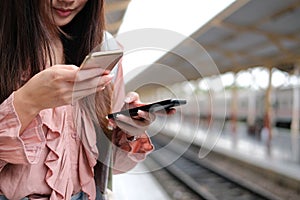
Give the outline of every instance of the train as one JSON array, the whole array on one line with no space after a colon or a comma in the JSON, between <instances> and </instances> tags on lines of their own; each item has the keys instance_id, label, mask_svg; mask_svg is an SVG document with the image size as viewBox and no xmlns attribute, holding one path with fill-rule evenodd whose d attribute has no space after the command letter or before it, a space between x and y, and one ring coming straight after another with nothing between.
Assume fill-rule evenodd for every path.
<instances>
[{"instance_id":1,"label":"train","mask_svg":"<svg viewBox=\"0 0 300 200\"><path fill-rule=\"evenodd\" d=\"M265 119L264 119L266 108L266 90L254 90L243 88L234 89L227 89L222 92L214 92L208 91L200 92L194 97L189 99L189 106L182 111L186 115L196 115L202 119L225 120L231 120L234 118L239 121L247 122L249 126L258 126L262 127ZM299 91L300 87L283 87L281 88L273 88L271 94L270 103L272 112L271 115L271 124L278 127L286 128L290 128L293 114L294 91L299 98ZM297 105L298 113L298 117L300 114L299 105Z\"/></svg>"}]
</instances>

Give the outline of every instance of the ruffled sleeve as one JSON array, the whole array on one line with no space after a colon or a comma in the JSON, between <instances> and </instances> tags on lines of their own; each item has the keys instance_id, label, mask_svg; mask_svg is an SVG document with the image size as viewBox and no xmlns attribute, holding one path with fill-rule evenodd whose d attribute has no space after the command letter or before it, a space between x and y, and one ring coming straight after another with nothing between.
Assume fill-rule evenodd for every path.
<instances>
[{"instance_id":1,"label":"ruffled sleeve","mask_svg":"<svg viewBox=\"0 0 300 200\"><path fill-rule=\"evenodd\" d=\"M137 163L143 161L149 153L151 153L154 149L154 147L148 135L145 133L138 137L136 137L129 135L125 133L120 129L117 129L114 134L114 160L113 173L116 174L123 173L128 171L134 167L135 167Z\"/></svg>"},{"instance_id":2,"label":"ruffled sleeve","mask_svg":"<svg viewBox=\"0 0 300 200\"><path fill-rule=\"evenodd\" d=\"M42 149L45 145L45 138L42 127L42 122L40 116L38 115L35 117L24 131L20 137L19 131L21 127L21 124L13 104L14 96L13 92L0 106L0 166L0 170L4 167L5 163L22 164L32 164L37 163L40 157Z\"/></svg>"}]
</instances>

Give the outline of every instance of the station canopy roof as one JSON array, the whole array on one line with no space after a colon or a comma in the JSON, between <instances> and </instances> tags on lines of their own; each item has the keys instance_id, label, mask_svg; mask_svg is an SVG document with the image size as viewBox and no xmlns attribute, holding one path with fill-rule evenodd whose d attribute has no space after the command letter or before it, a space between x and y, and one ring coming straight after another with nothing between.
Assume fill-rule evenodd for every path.
<instances>
[{"instance_id":1,"label":"station canopy roof","mask_svg":"<svg viewBox=\"0 0 300 200\"><path fill-rule=\"evenodd\" d=\"M105 13L106 18L107 28L107 29L111 34L116 35L121 25L130 0L105 0L106 5L105 6L106 15Z\"/></svg>"},{"instance_id":2,"label":"station canopy roof","mask_svg":"<svg viewBox=\"0 0 300 200\"><path fill-rule=\"evenodd\" d=\"M155 64L151 65L131 79L127 84L130 89L133 88L136 83L149 82L154 79L161 84L173 84L179 80L167 74L162 70L161 66L167 66L179 73L187 80L192 80L207 76L224 73L230 71L237 71L257 66L276 67L288 71L292 69L295 64L299 65L300 61L300 0L237 0L203 26L194 32L188 39L184 40L171 51L167 53L157 60ZM205 56L191 44L191 40L195 41L202 46L207 53ZM212 70L213 67L211 61L216 64L217 70ZM159 67L155 67L158 63Z\"/></svg>"}]
</instances>

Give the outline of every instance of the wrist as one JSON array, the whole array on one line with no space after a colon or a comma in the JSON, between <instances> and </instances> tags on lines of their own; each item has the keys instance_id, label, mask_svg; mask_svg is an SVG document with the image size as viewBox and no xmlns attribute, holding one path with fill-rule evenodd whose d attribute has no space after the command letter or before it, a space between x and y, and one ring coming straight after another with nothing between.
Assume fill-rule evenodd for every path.
<instances>
[{"instance_id":1,"label":"wrist","mask_svg":"<svg viewBox=\"0 0 300 200\"><path fill-rule=\"evenodd\" d=\"M39 108L38 107L30 97L29 99L29 96L24 94L21 89L18 89L18 90L14 92L14 99L13 103L16 111L18 114L19 115L24 115L29 117L30 116L35 116L39 113L41 109Z\"/></svg>"}]
</instances>

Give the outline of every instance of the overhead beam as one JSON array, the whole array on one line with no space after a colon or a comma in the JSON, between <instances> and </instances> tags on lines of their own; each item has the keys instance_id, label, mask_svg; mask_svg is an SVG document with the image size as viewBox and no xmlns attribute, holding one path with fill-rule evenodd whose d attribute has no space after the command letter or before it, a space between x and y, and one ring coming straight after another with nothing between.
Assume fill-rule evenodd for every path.
<instances>
[{"instance_id":1,"label":"overhead beam","mask_svg":"<svg viewBox=\"0 0 300 200\"><path fill-rule=\"evenodd\" d=\"M123 21L124 20L120 20L118 21L113 23L109 23L106 25L107 29L109 32L113 33L117 32L121 25Z\"/></svg>"},{"instance_id":2,"label":"overhead beam","mask_svg":"<svg viewBox=\"0 0 300 200\"><path fill-rule=\"evenodd\" d=\"M299 7L300 7L300 1L297 1L285 7L274 13L270 16L268 16L264 18L263 18L255 23L258 26L262 24L266 23L279 17L289 12L291 12Z\"/></svg>"},{"instance_id":3,"label":"overhead beam","mask_svg":"<svg viewBox=\"0 0 300 200\"><path fill-rule=\"evenodd\" d=\"M240 1L236 1L229 6L229 7L224 10L218 15L211 20L199 30L194 33L191 37L195 39L196 39L209 30L212 26L220 21L222 21L226 18L249 2L251 0L238 0Z\"/></svg>"},{"instance_id":4,"label":"overhead beam","mask_svg":"<svg viewBox=\"0 0 300 200\"><path fill-rule=\"evenodd\" d=\"M122 11L127 9L128 5L130 2L130 0L124 0L120 1L111 3L107 3L105 9L107 13L109 13L117 11Z\"/></svg>"},{"instance_id":5,"label":"overhead beam","mask_svg":"<svg viewBox=\"0 0 300 200\"><path fill-rule=\"evenodd\" d=\"M253 32L258 34L263 35L267 37L271 37L276 39L278 40L282 40L284 39L296 42L299 42L299 38L297 34L282 35L276 34L262 30L256 27L255 25L251 26L241 26L227 22L220 22L215 24L213 24L217 27L223 27L234 30L240 32Z\"/></svg>"}]
</instances>

